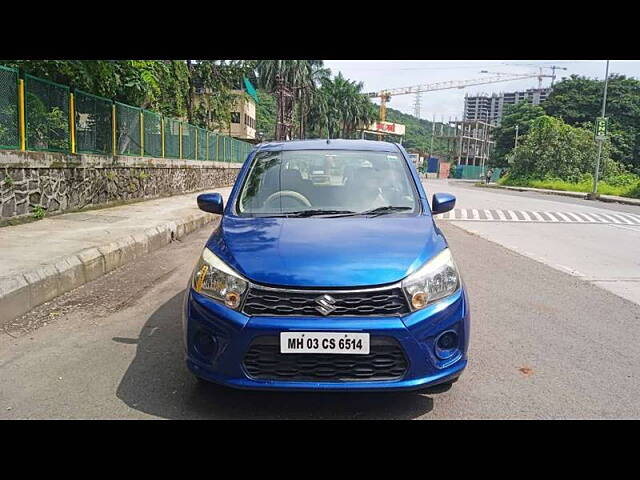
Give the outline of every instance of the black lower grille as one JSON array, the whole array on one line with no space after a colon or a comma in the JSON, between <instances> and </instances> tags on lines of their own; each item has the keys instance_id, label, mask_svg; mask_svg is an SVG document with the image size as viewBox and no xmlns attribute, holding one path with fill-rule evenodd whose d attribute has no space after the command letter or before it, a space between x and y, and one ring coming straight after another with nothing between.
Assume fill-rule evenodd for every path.
<instances>
[{"instance_id":1,"label":"black lower grille","mask_svg":"<svg viewBox=\"0 0 640 480\"><path fill-rule=\"evenodd\" d=\"M370 342L370 353L365 355L351 354L326 354L304 353L285 354L280 353L279 338L274 336L257 337L251 345L243 361L244 368L251 378L265 380L313 381L317 382L344 381L376 381L401 379L407 371L407 363L401 347L394 339L383 337L371 337Z\"/></svg>"},{"instance_id":2,"label":"black lower grille","mask_svg":"<svg viewBox=\"0 0 640 480\"><path fill-rule=\"evenodd\" d=\"M298 316L379 316L402 315L410 312L404 294L400 288L392 288L381 290L366 290L355 292L343 292L336 290L321 292L316 291L312 292L280 290L272 290L253 286L248 292L243 309L244 313L249 315ZM326 295L330 296L330 311L323 307L320 301Z\"/></svg>"}]
</instances>

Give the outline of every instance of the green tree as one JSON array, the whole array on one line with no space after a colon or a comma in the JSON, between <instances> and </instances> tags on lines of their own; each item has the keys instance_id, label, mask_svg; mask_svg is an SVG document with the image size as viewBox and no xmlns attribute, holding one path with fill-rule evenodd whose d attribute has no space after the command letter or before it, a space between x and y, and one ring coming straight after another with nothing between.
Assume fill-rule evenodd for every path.
<instances>
[{"instance_id":1,"label":"green tree","mask_svg":"<svg viewBox=\"0 0 640 480\"><path fill-rule=\"evenodd\" d=\"M182 119L203 128L215 128L228 124L236 95L233 91L238 88L243 76L250 74L255 67L255 60L208 60L196 61L174 60L0 60L0 64L19 68L24 72L128 104L153 110L162 114ZM199 102L194 102L196 85L204 87L209 93Z\"/></svg>"},{"instance_id":2,"label":"green tree","mask_svg":"<svg viewBox=\"0 0 640 480\"><path fill-rule=\"evenodd\" d=\"M255 61L243 60L202 60L187 63L190 72L189 81L190 99L194 99L196 86L203 88L205 93L197 104L192 100L187 106L187 117L189 122L200 127L213 129L228 128L231 120L231 115L238 96L237 90L241 89L242 79L250 74L255 67Z\"/></svg>"},{"instance_id":3,"label":"green tree","mask_svg":"<svg viewBox=\"0 0 640 480\"><path fill-rule=\"evenodd\" d=\"M533 105L528 102L520 102L514 105L507 105L500 125L493 130L493 137L495 141L495 148L490 159L490 166L499 167L507 167L506 155L511 152L515 145L515 140L516 124L518 127L518 134L519 138L527 134L533 121L537 118L545 115L544 109L537 105Z\"/></svg>"},{"instance_id":4,"label":"green tree","mask_svg":"<svg viewBox=\"0 0 640 480\"><path fill-rule=\"evenodd\" d=\"M609 129L611 144L611 155L613 159L624 164L631 165L636 172L640 174L640 80L621 75L613 74L609 78L606 114L609 119ZM574 75L555 84L553 91L543 105L547 114L561 118L568 124L585 128L592 128L594 119L601 115L601 109L604 81L580 76Z\"/></svg>"},{"instance_id":5,"label":"green tree","mask_svg":"<svg viewBox=\"0 0 640 480\"><path fill-rule=\"evenodd\" d=\"M309 121L315 135L324 138L353 138L358 130L374 121L377 117L377 109L367 96L362 93L363 83L348 80L339 72L334 79L324 79L321 86L314 99L310 110Z\"/></svg>"},{"instance_id":6,"label":"green tree","mask_svg":"<svg viewBox=\"0 0 640 480\"><path fill-rule=\"evenodd\" d=\"M581 182L585 175L589 175L593 172L597 151L597 146L591 131L571 126L559 119L548 116L541 116L532 121L529 132L507 158L511 164L509 178L536 179L556 179L572 182ZM603 171L605 176L613 170L620 171L617 163L609 159L610 146L608 141L603 145L602 158Z\"/></svg>"},{"instance_id":7,"label":"green tree","mask_svg":"<svg viewBox=\"0 0 640 480\"><path fill-rule=\"evenodd\" d=\"M312 104L317 103L320 99L317 89L323 82L329 78L330 70L324 67L322 60L259 60L256 64L256 70L258 86L268 92L275 93L277 88L277 79L280 78L282 84L293 92L294 100L289 111L284 112L286 118L292 118L295 122L294 130L298 137L304 138L309 115L312 109ZM277 105L277 111L282 107Z\"/></svg>"},{"instance_id":8,"label":"green tree","mask_svg":"<svg viewBox=\"0 0 640 480\"><path fill-rule=\"evenodd\" d=\"M274 140L275 136L276 110L276 101L273 95L265 90L259 89L257 90L260 101L256 105L256 132L264 135L264 141L270 141Z\"/></svg>"}]
</instances>

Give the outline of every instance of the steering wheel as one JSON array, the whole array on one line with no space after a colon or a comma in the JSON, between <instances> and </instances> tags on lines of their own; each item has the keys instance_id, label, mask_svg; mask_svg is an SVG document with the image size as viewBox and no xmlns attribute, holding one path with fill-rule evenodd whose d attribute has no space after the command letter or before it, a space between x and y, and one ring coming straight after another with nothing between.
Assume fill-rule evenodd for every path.
<instances>
[{"instance_id":1,"label":"steering wheel","mask_svg":"<svg viewBox=\"0 0 640 480\"><path fill-rule=\"evenodd\" d=\"M310 207L312 206L309 200L305 196L298 192L294 191L284 190L286 191L279 191L272 194L265 200L265 207L276 200L280 200L282 197L291 198L295 200L306 207Z\"/></svg>"}]
</instances>

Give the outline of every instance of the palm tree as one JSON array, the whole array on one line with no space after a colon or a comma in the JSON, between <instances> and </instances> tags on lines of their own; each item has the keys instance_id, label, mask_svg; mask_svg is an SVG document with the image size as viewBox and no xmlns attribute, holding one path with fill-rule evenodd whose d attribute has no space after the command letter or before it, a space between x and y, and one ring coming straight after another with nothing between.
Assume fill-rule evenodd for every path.
<instances>
[{"instance_id":1,"label":"palm tree","mask_svg":"<svg viewBox=\"0 0 640 480\"><path fill-rule=\"evenodd\" d=\"M310 116L311 123L320 136L331 138L352 138L357 130L373 122L378 117L374 104L362 93L363 83L348 80L340 73L333 79L324 79L314 102Z\"/></svg>"},{"instance_id":2,"label":"palm tree","mask_svg":"<svg viewBox=\"0 0 640 480\"><path fill-rule=\"evenodd\" d=\"M330 76L330 69L324 68L322 60L259 60L256 65L256 71L258 79L258 85L269 92L278 93L279 89L284 90L292 95L294 101L283 105L285 94L276 95L278 116L280 117L276 123L276 139L283 139L278 137L282 135L278 127L292 119L294 109L298 103L300 136L304 138L306 121L315 91L322 82Z\"/></svg>"}]
</instances>

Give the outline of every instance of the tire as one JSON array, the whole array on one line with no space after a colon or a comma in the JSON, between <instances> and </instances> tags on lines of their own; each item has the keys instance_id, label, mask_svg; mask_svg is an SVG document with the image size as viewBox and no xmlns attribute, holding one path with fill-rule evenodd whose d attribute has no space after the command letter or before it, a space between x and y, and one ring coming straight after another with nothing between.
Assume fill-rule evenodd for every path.
<instances>
[{"instance_id":1,"label":"tire","mask_svg":"<svg viewBox=\"0 0 640 480\"><path fill-rule=\"evenodd\" d=\"M208 386L212 385L212 382L210 382L207 380L199 376L195 375L194 374L194 378L195 378L198 385L201 386Z\"/></svg>"}]
</instances>

